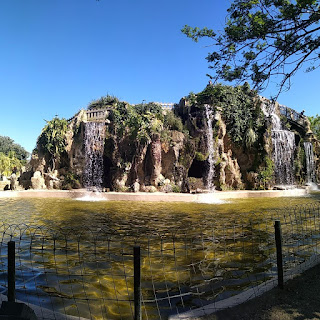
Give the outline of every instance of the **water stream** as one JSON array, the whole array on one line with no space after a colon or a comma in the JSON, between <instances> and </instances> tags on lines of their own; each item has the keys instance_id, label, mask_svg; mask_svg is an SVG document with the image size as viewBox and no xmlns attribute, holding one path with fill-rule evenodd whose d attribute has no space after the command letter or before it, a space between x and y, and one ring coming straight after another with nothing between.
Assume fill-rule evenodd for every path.
<instances>
[{"instance_id":1,"label":"water stream","mask_svg":"<svg viewBox=\"0 0 320 320\"><path fill-rule=\"evenodd\" d=\"M85 151L86 163L84 173L84 186L89 190L101 190L103 181L103 155L104 151L105 129L105 123L101 122L86 122L85 125Z\"/></svg>"},{"instance_id":2,"label":"water stream","mask_svg":"<svg viewBox=\"0 0 320 320\"><path fill-rule=\"evenodd\" d=\"M210 107L210 106L206 104L205 107L206 116L207 120L207 133L206 131L207 136L207 140L208 154L209 152L208 159L209 169L207 179L207 187L210 191L214 191L215 187L214 186L213 180L215 173L215 152L213 134L212 124L213 112Z\"/></svg>"},{"instance_id":3,"label":"water stream","mask_svg":"<svg viewBox=\"0 0 320 320\"><path fill-rule=\"evenodd\" d=\"M316 182L315 167L315 162L314 157L313 146L311 142L304 142L304 146L306 158L307 179L307 181L308 184L314 183Z\"/></svg>"},{"instance_id":4,"label":"water stream","mask_svg":"<svg viewBox=\"0 0 320 320\"><path fill-rule=\"evenodd\" d=\"M295 141L295 137L294 133L288 130L284 130L282 127L281 121L279 117L276 112L275 103L265 103L262 107L263 112L266 116L271 118L272 124L272 130L271 135L273 148L272 155L275 166L274 172L276 184L281 185L293 185L295 181L294 174L294 161Z\"/></svg>"}]
</instances>

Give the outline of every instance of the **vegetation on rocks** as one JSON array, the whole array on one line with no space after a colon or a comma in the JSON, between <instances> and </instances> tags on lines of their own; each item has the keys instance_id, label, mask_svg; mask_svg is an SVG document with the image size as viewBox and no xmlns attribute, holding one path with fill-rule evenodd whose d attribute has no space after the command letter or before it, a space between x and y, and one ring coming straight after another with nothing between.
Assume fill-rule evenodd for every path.
<instances>
[{"instance_id":1,"label":"vegetation on rocks","mask_svg":"<svg viewBox=\"0 0 320 320\"><path fill-rule=\"evenodd\" d=\"M190 97L191 103L196 103L197 106L208 104L219 110L227 126L227 131L233 142L234 142L248 148L254 145L255 143L263 133L264 121L265 121L260 106L260 102L257 94L253 89L252 91L247 83L242 86L233 87L219 84L217 85L209 85L201 92L194 96Z\"/></svg>"},{"instance_id":2,"label":"vegetation on rocks","mask_svg":"<svg viewBox=\"0 0 320 320\"><path fill-rule=\"evenodd\" d=\"M97 139L103 139L103 187L118 191L141 191L152 192L158 190L165 192L189 192L191 188L201 189L206 188L209 164L208 133L208 124L206 110L209 105L214 145L214 175L212 181L217 189L226 190L243 188L270 189L274 183L274 167L272 151L271 120L261 111L262 98L246 84L236 87L209 84L201 93L191 93L171 110L164 110L161 105L153 102L133 105L109 95L89 103L88 111L104 110L104 117L97 119L104 124L103 135ZM56 117L47 122L38 139L37 150L39 157L34 170L40 172L59 170L58 174L62 179L61 187L66 189L83 187L84 169L86 165L86 153L84 143L87 127L85 121L91 121L96 114L82 110L69 121ZM296 136L297 151L295 155L296 167L295 175L297 183L304 183L306 174L306 164L303 158L303 143L309 127L306 123L305 133L301 127L299 132L292 128ZM310 119L312 129L317 133L319 125L319 116ZM45 165L41 158L45 158Z\"/></svg>"},{"instance_id":3,"label":"vegetation on rocks","mask_svg":"<svg viewBox=\"0 0 320 320\"><path fill-rule=\"evenodd\" d=\"M41 134L38 138L37 145L40 149L39 151L49 156L49 161L52 165L51 169L54 170L56 166L56 164L59 160L61 155L65 150L66 144L66 134L68 127L68 123L66 119L59 119L56 115L51 121L46 121L46 126L42 130Z\"/></svg>"},{"instance_id":4,"label":"vegetation on rocks","mask_svg":"<svg viewBox=\"0 0 320 320\"><path fill-rule=\"evenodd\" d=\"M317 137L318 140L320 140L320 116L317 114L316 116L312 116L308 117L308 118L310 122L310 127L313 132Z\"/></svg>"}]
</instances>

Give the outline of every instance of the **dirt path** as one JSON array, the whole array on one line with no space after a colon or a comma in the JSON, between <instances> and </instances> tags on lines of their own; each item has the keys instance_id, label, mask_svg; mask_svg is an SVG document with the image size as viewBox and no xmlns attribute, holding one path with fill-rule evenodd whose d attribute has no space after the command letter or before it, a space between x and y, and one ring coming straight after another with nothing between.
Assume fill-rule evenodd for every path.
<instances>
[{"instance_id":1,"label":"dirt path","mask_svg":"<svg viewBox=\"0 0 320 320\"><path fill-rule=\"evenodd\" d=\"M317 266L309 270L297 277L285 283L285 288L281 290L277 288L272 290L260 297L238 306L224 311L219 312L213 315L202 317L201 320L275 320L291 320L320 319L320 265Z\"/></svg>"}]
</instances>

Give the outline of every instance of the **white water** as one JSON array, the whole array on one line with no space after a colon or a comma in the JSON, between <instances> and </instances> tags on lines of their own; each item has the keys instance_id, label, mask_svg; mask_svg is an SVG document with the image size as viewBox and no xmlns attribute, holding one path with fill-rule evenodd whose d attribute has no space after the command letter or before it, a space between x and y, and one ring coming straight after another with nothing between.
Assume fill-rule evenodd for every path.
<instances>
[{"instance_id":1,"label":"white water","mask_svg":"<svg viewBox=\"0 0 320 320\"><path fill-rule=\"evenodd\" d=\"M108 201L102 195L102 193L98 192L89 192L84 195L78 198L75 198L75 200L82 201L94 202L101 201Z\"/></svg>"},{"instance_id":2,"label":"white water","mask_svg":"<svg viewBox=\"0 0 320 320\"><path fill-rule=\"evenodd\" d=\"M104 151L105 129L105 124L102 122L86 122L85 125L85 157L86 163L84 173L84 186L89 190L94 190L98 191L101 190L103 181L103 155Z\"/></svg>"},{"instance_id":3,"label":"white water","mask_svg":"<svg viewBox=\"0 0 320 320\"><path fill-rule=\"evenodd\" d=\"M291 185L295 183L294 174L294 160L295 142L295 138L294 133L286 130L277 130L279 131L272 130L273 155L274 162L275 166L275 174L276 184L285 185Z\"/></svg>"},{"instance_id":4,"label":"white water","mask_svg":"<svg viewBox=\"0 0 320 320\"><path fill-rule=\"evenodd\" d=\"M281 125L281 121L278 115L276 114L275 105L274 103L264 103L262 106L262 110L266 116L271 117L272 126L272 130L271 134L273 149L272 155L275 166L274 172L275 174L275 180L276 184L283 185L291 185L295 183L294 174L294 162L295 140L295 136L293 132L287 130L283 130Z\"/></svg>"},{"instance_id":5,"label":"white water","mask_svg":"<svg viewBox=\"0 0 320 320\"><path fill-rule=\"evenodd\" d=\"M313 146L311 142L304 142L304 146L306 158L307 179L307 183L310 184L314 183L316 182L315 167L315 162L314 157Z\"/></svg>"},{"instance_id":6,"label":"white water","mask_svg":"<svg viewBox=\"0 0 320 320\"><path fill-rule=\"evenodd\" d=\"M214 191L215 187L214 186L213 180L215 173L215 152L213 134L212 124L213 112L210 108L210 106L206 104L205 107L206 116L207 120L207 146L209 155L208 156L209 169L207 179L207 187L210 191Z\"/></svg>"},{"instance_id":7,"label":"white water","mask_svg":"<svg viewBox=\"0 0 320 320\"><path fill-rule=\"evenodd\" d=\"M202 193L204 194L199 194L196 201L197 203L212 204L223 204L230 203L230 201L219 199L215 198L213 193Z\"/></svg>"}]
</instances>

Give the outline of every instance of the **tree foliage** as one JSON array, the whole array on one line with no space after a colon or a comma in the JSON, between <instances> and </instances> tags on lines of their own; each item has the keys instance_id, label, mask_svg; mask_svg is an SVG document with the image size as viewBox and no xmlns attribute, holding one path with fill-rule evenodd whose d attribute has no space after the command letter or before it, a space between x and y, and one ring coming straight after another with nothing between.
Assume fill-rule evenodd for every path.
<instances>
[{"instance_id":1,"label":"tree foliage","mask_svg":"<svg viewBox=\"0 0 320 320\"><path fill-rule=\"evenodd\" d=\"M213 79L223 79L229 81L239 81L250 80L254 85L254 89L264 89L273 76L281 77L279 84L279 92L290 87L290 78L303 66L307 72L319 67L320 47L320 27L318 23L320 18L320 7L319 0L233 0L229 8L226 24L223 31L218 33L211 29L186 26L181 31L196 42L203 37L211 38L214 50L206 57L214 74L209 76Z\"/></svg>"},{"instance_id":2,"label":"tree foliage","mask_svg":"<svg viewBox=\"0 0 320 320\"><path fill-rule=\"evenodd\" d=\"M20 160L26 160L29 155L29 153L20 145L15 143L14 140L9 137L5 136L0 136L0 152L4 154L4 155L8 155L9 153L13 151L15 153L15 157Z\"/></svg>"},{"instance_id":3,"label":"tree foliage","mask_svg":"<svg viewBox=\"0 0 320 320\"><path fill-rule=\"evenodd\" d=\"M61 152L65 151L66 143L66 133L68 128L68 124L66 119L60 119L56 117L49 121L46 121L46 126L42 130L41 134L38 138L37 144L42 151L50 155L50 159L52 163L52 169L54 169L57 162L60 158Z\"/></svg>"},{"instance_id":4,"label":"tree foliage","mask_svg":"<svg viewBox=\"0 0 320 320\"><path fill-rule=\"evenodd\" d=\"M13 171L17 171L20 170L25 163L25 160L21 160L17 158L15 153L14 151L10 151L8 154L2 153L4 152L0 152L0 174L5 176L9 176L11 175Z\"/></svg>"},{"instance_id":5,"label":"tree foliage","mask_svg":"<svg viewBox=\"0 0 320 320\"><path fill-rule=\"evenodd\" d=\"M320 141L320 116L317 114L316 116L312 116L308 117L308 118L310 122L310 127L311 129L315 134Z\"/></svg>"}]
</instances>

